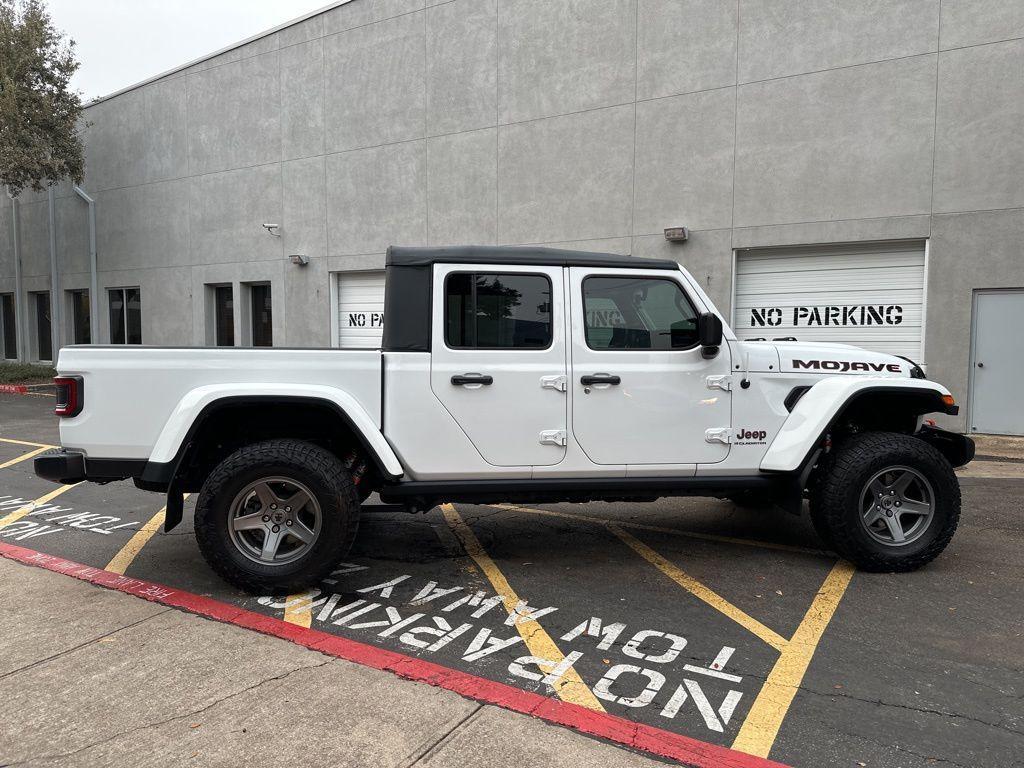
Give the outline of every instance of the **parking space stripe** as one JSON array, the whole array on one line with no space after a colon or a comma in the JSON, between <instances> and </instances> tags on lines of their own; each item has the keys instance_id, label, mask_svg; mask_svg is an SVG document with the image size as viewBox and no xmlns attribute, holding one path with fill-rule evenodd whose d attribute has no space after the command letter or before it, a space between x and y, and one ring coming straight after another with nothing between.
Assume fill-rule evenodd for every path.
<instances>
[{"instance_id":1,"label":"parking space stripe","mask_svg":"<svg viewBox=\"0 0 1024 768\"><path fill-rule=\"evenodd\" d=\"M0 469L7 468L34 457L43 452L50 449L47 447L38 447L20 456L2 463L0 463Z\"/></svg>"},{"instance_id":2,"label":"parking space stripe","mask_svg":"<svg viewBox=\"0 0 1024 768\"><path fill-rule=\"evenodd\" d=\"M0 442L12 444L45 448L55 448L59 446L52 445L9 438L4 438L0 437Z\"/></svg>"},{"instance_id":3,"label":"parking space stripe","mask_svg":"<svg viewBox=\"0 0 1024 768\"><path fill-rule=\"evenodd\" d=\"M786 647L788 641L779 634L731 603L723 597L686 573L655 551L615 524L609 524L608 528L638 554L657 568L681 587L746 629L767 644L780 651Z\"/></svg>"},{"instance_id":4,"label":"parking space stripe","mask_svg":"<svg viewBox=\"0 0 1024 768\"><path fill-rule=\"evenodd\" d=\"M784 649L765 682L733 743L732 748L757 756L767 757L824 632L836 610L855 572L854 566L845 561L838 561L819 590L805 616Z\"/></svg>"},{"instance_id":5,"label":"parking space stripe","mask_svg":"<svg viewBox=\"0 0 1024 768\"><path fill-rule=\"evenodd\" d=\"M61 486L12 512L0 519L0 530L28 515L38 507L47 503L58 496L75 487L77 484Z\"/></svg>"},{"instance_id":6,"label":"parking space stripe","mask_svg":"<svg viewBox=\"0 0 1024 768\"><path fill-rule=\"evenodd\" d=\"M146 524L143 525L110 561L106 566L106 570L115 573L124 574L129 566L143 548L158 531L165 521L166 507L162 507ZM187 499L190 494L184 494L183 499Z\"/></svg>"},{"instance_id":7,"label":"parking space stripe","mask_svg":"<svg viewBox=\"0 0 1024 768\"><path fill-rule=\"evenodd\" d=\"M521 599L511 586L501 571L487 553L470 527L466 524L453 505L445 503L440 506L446 521L470 557L474 560L491 583L498 595L502 597L504 605L510 615L514 613ZM552 668L564 661L565 657L547 632L534 620L514 624L533 656L551 661ZM573 667L569 667L553 685L557 694L562 700L598 711L605 711L591 689L582 679Z\"/></svg>"},{"instance_id":8,"label":"parking space stripe","mask_svg":"<svg viewBox=\"0 0 1024 768\"><path fill-rule=\"evenodd\" d=\"M804 554L814 555L832 558L832 554L823 550L792 545L689 531L662 526L657 526L600 517L542 509L525 507L509 504L494 504L489 506L501 509L587 522L602 525L614 524L621 527L682 536L690 538Z\"/></svg>"},{"instance_id":9,"label":"parking space stripe","mask_svg":"<svg viewBox=\"0 0 1024 768\"><path fill-rule=\"evenodd\" d=\"M128 577L0 541L0 556L32 566L42 568L94 584L219 621L290 641L319 652L394 674L403 678L443 688L474 700L494 705L679 762L693 768L788 768L783 764L585 707L442 666L438 664L314 629L298 626L224 602L136 578Z\"/></svg>"}]
</instances>

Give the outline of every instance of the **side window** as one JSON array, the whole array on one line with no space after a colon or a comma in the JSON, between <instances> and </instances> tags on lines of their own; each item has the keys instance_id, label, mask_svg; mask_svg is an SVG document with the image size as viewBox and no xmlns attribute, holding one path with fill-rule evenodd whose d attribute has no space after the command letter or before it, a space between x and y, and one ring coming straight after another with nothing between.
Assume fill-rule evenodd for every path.
<instances>
[{"instance_id":1,"label":"side window","mask_svg":"<svg viewBox=\"0 0 1024 768\"><path fill-rule=\"evenodd\" d=\"M583 281L583 299L585 319L585 333L588 346L595 350L610 349L666 350L691 348L697 344L697 313L679 285L672 280L657 278L627 277L589 277Z\"/></svg>"},{"instance_id":2,"label":"side window","mask_svg":"<svg viewBox=\"0 0 1024 768\"><path fill-rule=\"evenodd\" d=\"M454 348L521 348L542 349L548 347L552 342L551 283L544 275L475 273L451 273L447 279L445 289L445 338L448 346Z\"/></svg>"}]
</instances>

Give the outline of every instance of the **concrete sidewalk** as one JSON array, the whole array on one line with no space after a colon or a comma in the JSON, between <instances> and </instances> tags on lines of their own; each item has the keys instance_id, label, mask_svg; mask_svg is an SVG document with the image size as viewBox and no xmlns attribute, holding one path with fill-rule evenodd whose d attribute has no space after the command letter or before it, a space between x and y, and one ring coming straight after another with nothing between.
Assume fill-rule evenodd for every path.
<instances>
[{"instance_id":1,"label":"concrete sidewalk","mask_svg":"<svg viewBox=\"0 0 1024 768\"><path fill-rule=\"evenodd\" d=\"M656 766L662 763L533 718L474 702L442 689L408 681L273 638L97 587L76 579L0 558L0 619L5 627L0 645L0 698L6 705L0 733L0 765L262 766L489 766Z\"/></svg>"}]
</instances>

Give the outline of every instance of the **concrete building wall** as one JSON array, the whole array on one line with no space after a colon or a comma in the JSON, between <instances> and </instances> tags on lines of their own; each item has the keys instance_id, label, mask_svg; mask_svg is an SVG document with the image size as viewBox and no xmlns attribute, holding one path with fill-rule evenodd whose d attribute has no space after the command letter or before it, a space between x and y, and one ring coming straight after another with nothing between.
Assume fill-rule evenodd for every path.
<instances>
[{"instance_id":1,"label":"concrete building wall","mask_svg":"<svg viewBox=\"0 0 1024 768\"><path fill-rule=\"evenodd\" d=\"M676 259L692 270L728 314L734 250L742 248L914 238L928 240L927 365L930 373L966 401L973 289L1024 286L1024 5L1018 0L529 0L354 0L89 107L85 189L97 199L100 287L142 286L145 343L204 344L210 339L205 285L223 283L241 283L272 281L276 345L329 345L331 271L380 268L388 244L539 243ZM61 184L56 210L63 288L88 286L86 206ZM25 292L50 284L46 195L25 194L20 205ZM13 290L11 211L8 204L0 214L0 292ZM679 224L692 229L688 243L666 243L662 230ZM99 341L108 340L105 295L101 295ZM306 268L286 261L295 252L310 257ZM262 223L281 224L279 239L263 230Z\"/></svg>"}]
</instances>

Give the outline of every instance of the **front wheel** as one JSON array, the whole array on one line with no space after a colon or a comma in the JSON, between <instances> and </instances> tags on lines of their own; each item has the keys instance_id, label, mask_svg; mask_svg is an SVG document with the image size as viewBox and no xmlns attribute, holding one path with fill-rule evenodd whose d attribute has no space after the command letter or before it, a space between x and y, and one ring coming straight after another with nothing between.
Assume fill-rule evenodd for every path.
<instances>
[{"instance_id":1,"label":"front wheel","mask_svg":"<svg viewBox=\"0 0 1024 768\"><path fill-rule=\"evenodd\" d=\"M918 438L898 433L867 433L850 438L834 454L816 492L816 504L812 505L816 527L824 528L836 551L863 570L878 572L902 572L916 570L938 556L949 543L957 527L961 504L960 486L950 464L937 450Z\"/></svg>"},{"instance_id":2,"label":"front wheel","mask_svg":"<svg viewBox=\"0 0 1024 768\"><path fill-rule=\"evenodd\" d=\"M212 569L232 585L256 594L290 593L311 586L326 577L352 545L358 524L359 502L350 474L334 455L316 445L294 440L273 440L242 447L222 461L206 479L196 504L195 532L200 551Z\"/></svg>"}]
</instances>

